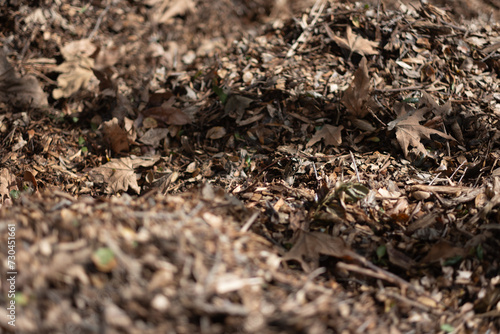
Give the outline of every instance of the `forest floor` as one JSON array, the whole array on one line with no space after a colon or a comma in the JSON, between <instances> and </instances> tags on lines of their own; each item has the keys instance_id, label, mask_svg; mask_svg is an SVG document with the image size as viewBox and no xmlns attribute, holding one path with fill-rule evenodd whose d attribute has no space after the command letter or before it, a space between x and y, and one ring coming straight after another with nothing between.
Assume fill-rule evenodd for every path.
<instances>
[{"instance_id":1,"label":"forest floor","mask_svg":"<svg viewBox=\"0 0 500 334\"><path fill-rule=\"evenodd\" d=\"M0 272L0 333L498 333L500 329L500 46L499 3L492 1L462 1L412 5L408 2L269 1L216 0L76 1L0 1Z\"/></svg>"}]
</instances>

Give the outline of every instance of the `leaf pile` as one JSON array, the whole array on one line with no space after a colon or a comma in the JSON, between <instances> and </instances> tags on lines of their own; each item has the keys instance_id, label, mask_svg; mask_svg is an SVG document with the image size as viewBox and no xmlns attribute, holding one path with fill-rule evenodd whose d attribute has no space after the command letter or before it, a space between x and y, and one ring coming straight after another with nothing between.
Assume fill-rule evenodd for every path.
<instances>
[{"instance_id":1,"label":"leaf pile","mask_svg":"<svg viewBox=\"0 0 500 334\"><path fill-rule=\"evenodd\" d=\"M499 24L479 18L466 21L434 3L412 7L389 1L386 8L326 1L227 1L190 1L76 2L25 4L21 1L0 5L3 20L0 88L1 216L0 270L6 272L6 222L16 225L18 331L25 333L86 332L154 333L293 332L470 333L499 331L499 260L500 155ZM1 316L0 331L13 330ZM2 306L10 301L2 295Z\"/></svg>"}]
</instances>

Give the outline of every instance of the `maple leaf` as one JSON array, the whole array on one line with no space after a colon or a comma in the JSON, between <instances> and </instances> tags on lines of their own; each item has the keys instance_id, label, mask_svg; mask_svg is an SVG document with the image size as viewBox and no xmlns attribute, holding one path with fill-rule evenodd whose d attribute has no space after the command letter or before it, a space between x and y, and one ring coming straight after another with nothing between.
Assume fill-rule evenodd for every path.
<instances>
[{"instance_id":1,"label":"maple leaf","mask_svg":"<svg viewBox=\"0 0 500 334\"><path fill-rule=\"evenodd\" d=\"M403 151L406 158L408 157L408 147L411 145L416 148L418 152L427 155L427 151L424 145L420 142L421 138L431 139L430 136L434 134L446 139L455 140L453 137L438 130L433 129L420 124L419 122L423 120L426 113L431 111L426 107L416 110L412 113L406 111L406 108L411 106L405 104L397 106L401 108L400 115L398 118L388 123L388 130L396 129L396 137Z\"/></svg>"},{"instance_id":2,"label":"maple leaf","mask_svg":"<svg viewBox=\"0 0 500 334\"><path fill-rule=\"evenodd\" d=\"M366 116L369 111L367 107L367 102L370 96L370 79L366 65L367 61L365 57L363 57L359 64L359 66L354 75L354 78L350 85L343 95L342 102L347 109L347 111L354 115L355 117L362 118Z\"/></svg>"},{"instance_id":3,"label":"maple leaf","mask_svg":"<svg viewBox=\"0 0 500 334\"><path fill-rule=\"evenodd\" d=\"M347 27L346 32L346 38L342 38L335 35L333 31L325 24L324 26L326 30L329 37L338 45L342 48L349 50L351 54L355 52L363 56L371 55L375 55L380 52L375 48L378 47L378 43L369 40L355 34L352 30L350 26Z\"/></svg>"},{"instance_id":4,"label":"maple leaf","mask_svg":"<svg viewBox=\"0 0 500 334\"><path fill-rule=\"evenodd\" d=\"M283 256L282 261L294 260L300 263L304 271L311 272L319 267L319 260L320 254L327 255L339 258L353 257L353 252L349 250L342 239L338 237L333 237L327 234L316 232L307 232L299 229L294 237L295 243L288 253Z\"/></svg>"},{"instance_id":5,"label":"maple leaf","mask_svg":"<svg viewBox=\"0 0 500 334\"><path fill-rule=\"evenodd\" d=\"M307 142L306 147L311 147L316 143L323 139L326 145L339 146L342 142L341 132L344 127L342 125L338 127L326 124L319 130L318 130L308 143Z\"/></svg>"},{"instance_id":6,"label":"maple leaf","mask_svg":"<svg viewBox=\"0 0 500 334\"><path fill-rule=\"evenodd\" d=\"M140 188L137 182L137 177L134 169L140 166L147 167L154 165L159 159L159 155L146 158L142 158L134 157L136 158L127 157L116 159L111 159L111 161L102 166L95 168L90 172L90 176L94 179L95 182L107 182L106 193L113 194L111 193L116 193L120 190L127 191L129 187L138 194L140 193Z\"/></svg>"}]
</instances>

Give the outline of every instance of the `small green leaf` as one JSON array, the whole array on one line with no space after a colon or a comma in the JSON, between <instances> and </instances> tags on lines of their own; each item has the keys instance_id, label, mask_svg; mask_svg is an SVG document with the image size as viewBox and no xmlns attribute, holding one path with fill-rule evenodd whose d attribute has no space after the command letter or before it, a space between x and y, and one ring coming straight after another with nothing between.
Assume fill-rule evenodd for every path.
<instances>
[{"instance_id":1,"label":"small green leaf","mask_svg":"<svg viewBox=\"0 0 500 334\"><path fill-rule=\"evenodd\" d=\"M476 248L476 254L478 258L478 259L482 261L484 257L484 250L481 244L479 244Z\"/></svg>"},{"instance_id":2,"label":"small green leaf","mask_svg":"<svg viewBox=\"0 0 500 334\"><path fill-rule=\"evenodd\" d=\"M403 102L410 103L418 103L420 100L420 98L416 98L412 97L411 98L407 98L403 100Z\"/></svg>"},{"instance_id":3,"label":"small green leaf","mask_svg":"<svg viewBox=\"0 0 500 334\"><path fill-rule=\"evenodd\" d=\"M81 148L82 153L87 153L88 152L88 148L85 146Z\"/></svg>"},{"instance_id":4,"label":"small green leaf","mask_svg":"<svg viewBox=\"0 0 500 334\"><path fill-rule=\"evenodd\" d=\"M216 93L220 100L222 104L225 104L227 100L228 96L229 95L224 92L223 88L219 87L214 80L212 87L213 91Z\"/></svg>"},{"instance_id":5,"label":"small green leaf","mask_svg":"<svg viewBox=\"0 0 500 334\"><path fill-rule=\"evenodd\" d=\"M450 333L454 331L455 329L452 325L448 324L445 324L441 325L441 330L446 331L444 332Z\"/></svg>"},{"instance_id":6,"label":"small green leaf","mask_svg":"<svg viewBox=\"0 0 500 334\"><path fill-rule=\"evenodd\" d=\"M16 190L11 190L10 193L9 193L12 200L17 200L20 196L20 191Z\"/></svg>"},{"instance_id":7,"label":"small green leaf","mask_svg":"<svg viewBox=\"0 0 500 334\"><path fill-rule=\"evenodd\" d=\"M83 146L85 143L85 139L81 136L79 136L78 141L79 146Z\"/></svg>"},{"instance_id":8,"label":"small green leaf","mask_svg":"<svg viewBox=\"0 0 500 334\"><path fill-rule=\"evenodd\" d=\"M14 299L17 305L18 304L24 306L28 304L28 298L24 293L20 292L16 292L15 295Z\"/></svg>"},{"instance_id":9,"label":"small green leaf","mask_svg":"<svg viewBox=\"0 0 500 334\"><path fill-rule=\"evenodd\" d=\"M101 247L92 253L91 257L92 261L99 271L104 272L111 272L117 265L117 261L112 250L106 247Z\"/></svg>"},{"instance_id":10,"label":"small green leaf","mask_svg":"<svg viewBox=\"0 0 500 334\"><path fill-rule=\"evenodd\" d=\"M385 243L384 245L380 245L377 249L376 252L378 259L379 260L383 258L386 254L387 251Z\"/></svg>"},{"instance_id":11,"label":"small green leaf","mask_svg":"<svg viewBox=\"0 0 500 334\"><path fill-rule=\"evenodd\" d=\"M443 264L445 266L449 266L454 265L458 263L463 260L462 256L458 255L457 256L451 257L445 260Z\"/></svg>"},{"instance_id":12,"label":"small green leaf","mask_svg":"<svg viewBox=\"0 0 500 334\"><path fill-rule=\"evenodd\" d=\"M96 250L94 254L99 258L101 264L105 265L109 263L109 262L113 260L114 256L113 252L108 248L107 248L102 247L97 250Z\"/></svg>"}]
</instances>

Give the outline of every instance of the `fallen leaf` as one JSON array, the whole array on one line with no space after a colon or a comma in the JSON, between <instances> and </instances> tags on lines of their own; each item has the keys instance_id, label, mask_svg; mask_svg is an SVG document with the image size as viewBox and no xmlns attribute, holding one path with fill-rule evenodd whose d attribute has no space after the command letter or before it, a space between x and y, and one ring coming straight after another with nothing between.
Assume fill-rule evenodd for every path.
<instances>
[{"instance_id":1,"label":"fallen leaf","mask_svg":"<svg viewBox=\"0 0 500 334\"><path fill-rule=\"evenodd\" d=\"M151 156L153 157L142 158L134 157L136 158L126 157L118 159L114 159L102 166L95 168L90 172L90 176L94 179L94 182L102 183L106 182L106 193L111 194L116 193L119 191L127 191L129 187L138 194L140 193L140 188L137 182L137 176L134 169L140 166L147 167L154 165L159 160L160 156Z\"/></svg>"},{"instance_id":2,"label":"fallen leaf","mask_svg":"<svg viewBox=\"0 0 500 334\"><path fill-rule=\"evenodd\" d=\"M171 97L166 101L162 103L160 107L152 107L142 111L143 117L150 117L162 122L168 125L183 125L191 123L190 117L180 109L172 106L175 101L175 97Z\"/></svg>"},{"instance_id":3,"label":"fallen leaf","mask_svg":"<svg viewBox=\"0 0 500 334\"><path fill-rule=\"evenodd\" d=\"M386 248L388 256L390 262L395 265L406 270L409 270L416 265L415 261L400 251L394 248L394 247L391 243L387 243Z\"/></svg>"},{"instance_id":4,"label":"fallen leaf","mask_svg":"<svg viewBox=\"0 0 500 334\"><path fill-rule=\"evenodd\" d=\"M325 124L322 128L315 133L315 134L309 141L306 145L306 147L310 147L318 142L323 139L325 144L326 145L339 146L342 142L341 132L344 127L342 125L338 127L327 124Z\"/></svg>"},{"instance_id":5,"label":"fallen leaf","mask_svg":"<svg viewBox=\"0 0 500 334\"><path fill-rule=\"evenodd\" d=\"M166 24L174 17L178 15L185 15L190 12L194 12L196 9L194 2L191 0L149 0L148 3L150 5L154 5L151 16L153 21L157 23L162 23Z\"/></svg>"},{"instance_id":6,"label":"fallen leaf","mask_svg":"<svg viewBox=\"0 0 500 334\"><path fill-rule=\"evenodd\" d=\"M438 262L451 258L458 257L462 257L467 254L467 250L462 247L455 247L448 242L443 240L441 240L432 246L429 252L421 261L422 264L429 264Z\"/></svg>"},{"instance_id":7,"label":"fallen leaf","mask_svg":"<svg viewBox=\"0 0 500 334\"><path fill-rule=\"evenodd\" d=\"M295 243L288 253L283 256L282 261L287 261L294 260L299 262L305 272L311 272L319 267L319 260L320 254L332 256L338 258L342 258L349 257L352 252L348 250L344 242L341 238L329 236L331 235L318 232L307 232L299 229L294 237Z\"/></svg>"},{"instance_id":8,"label":"fallen leaf","mask_svg":"<svg viewBox=\"0 0 500 334\"><path fill-rule=\"evenodd\" d=\"M117 117L103 123L103 131L104 137L108 142L112 150L116 153L125 152L129 152L129 142L128 135L127 131L120 126Z\"/></svg>"},{"instance_id":9,"label":"fallen leaf","mask_svg":"<svg viewBox=\"0 0 500 334\"><path fill-rule=\"evenodd\" d=\"M117 261L111 249L105 247L101 247L92 253L91 259L94 264L99 271L107 273L111 272L117 265Z\"/></svg>"},{"instance_id":10,"label":"fallen leaf","mask_svg":"<svg viewBox=\"0 0 500 334\"><path fill-rule=\"evenodd\" d=\"M168 136L169 132L170 132L168 128L150 128L139 140L139 141L147 145L149 145L155 148L159 147L164 139Z\"/></svg>"},{"instance_id":11,"label":"fallen leaf","mask_svg":"<svg viewBox=\"0 0 500 334\"><path fill-rule=\"evenodd\" d=\"M0 50L0 101L5 102L17 107L25 107L29 106L34 107L42 107L48 104L46 95L41 88L38 81L34 76L28 75L21 77L10 64L2 50Z\"/></svg>"},{"instance_id":12,"label":"fallen leaf","mask_svg":"<svg viewBox=\"0 0 500 334\"><path fill-rule=\"evenodd\" d=\"M0 171L0 208L4 203L4 202L10 198L10 194L11 190L18 190L15 175L11 174L9 170L6 168L2 168Z\"/></svg>"},{"instance_id":13,"label":"fallen leaf","mask_svg":"<svg viewBox=\"0 0 500 334\"><path fill-rule=\"evenodd\" d=\"M94 59L90 58L90 57L97 48L90 42L89 38L77 41L74 41L67 44L60 50L65 60L64 62L55 68L55 71L61 73L57 79L58 88L54 89L52 94L55 99L66 98L83 88L86 88L92 79L96 78L93 71L94 63Z\"/></svg>"},{"instance_id":14,"label":"fallen leaf","mask_svg":"<svg viewBox=\"0 0 500 334\"><path fill-rule=\"evenodd\" d=\"M224 112L232 118L236 118L236 123L239 124L246 110L250 105L253 101L252 99L239 95L233 94L228 96L224 108Z\"/></svg>"},{"instance_id":15,"label":"fallen leaf","mask_svg":"<svg viewBox=\"0 0 500 334\"><path fill-rule=\"evenodd\" d=\"M447 101L445 104L440 106L433 98L431 95L424 91L422 91L422 97L420 98L419 105L428 107L430 110L434 112L434 114L438 116L449 113L451 110L451 100Z\"/></svg>"},{"instance_id":16,"label":"fallen leaf","mask_svg":"<svg viewBox=\"0 0 500 334\"><path fill-rule=\"evenodd\" d=\"M375 55L379 53L379 51L375 49L378 47L378 43L366 39L353 33L351 27L347 25L346 34L346 38L342 38L335 35L333 31L325 24L325 28L329 37L338 45L342 48L348 50L352 53L357 53L363 56L371 55Z\"/></svg>"},{"instance_id":17,"label":"fallen leaf","mask_svg":"<svg viewBox=\"0 0 500 334\"><path fill-rule=\"evenodd\" d=\"M214 127L213 127L207 131L206 138L214 140L222 138L226 135L226 131L224 127L218 126Z\"/></svg>"},{"instance_id":18,"label":"fallen leaf","mask_svg":"<svg viewBox=\"0 0 500 334\"><path fill-rule=\"evenodd\" d=\"M357 118L362 118L366 116L369 111L367 107L367 101L369 100L371 87L370 86L370 79L366 65L367 61L365 57L363 57L359 64L359 66L354 75L354 78L349 87L343 94L342 102L347 109L347 111Z\"/></svg>"},{"instance_id":19,"label":"fallen leaf","mask_svg":"<svg viewBox=\"0 0 500 334\"><path fill-rule=\"evenodd\" d=\"M421 138L431 139L429 135L434 134L441 136L443 138L451 140L455 140L453 137L438 130L433 129L420 124L420 121L424 120L424 114L430 111L429 108L425 107L414 111L407 111L410 106L405 103L398 106L400 109L399 117L395 120L388 123L388 130L396 129L396 137L403 151L406 158L408 157L408 148L410 145L416 148L418 152L427 155L427 151L424 145L420 142Z\"/></svg>"}]
</instances>

